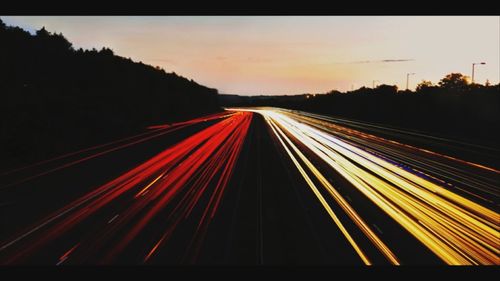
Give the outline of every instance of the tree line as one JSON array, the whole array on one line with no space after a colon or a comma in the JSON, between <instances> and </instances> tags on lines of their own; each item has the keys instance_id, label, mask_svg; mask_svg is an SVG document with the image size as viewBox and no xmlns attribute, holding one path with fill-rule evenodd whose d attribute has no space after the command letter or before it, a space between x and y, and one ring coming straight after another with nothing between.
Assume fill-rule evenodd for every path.
<instances>
[{"instance_id":1,"label":"tree line","mask_svg":"<svg viewBox=\"0 0 500 281\"><path fill-rule=\"evenodd\" d=\"M356 90L345 92L344 93L339 91L333 90L326 94L404 94L447 94L451 93L462 94L478 94L489 93L491 94L500 93L500 84L492 85L488 82L484 85L475 83L471 83L469 77L460 73L450 73L441 79L437 84L433 84L431 81L425 80L421 81L416 87L415 91L409 90L401 90L395 85L381 84L374 88L362 87Z\"/></svg>"},{"instance_id":2,"label":"tree line","mask_svg":"<svg viewBox=\"0 0 500 281\"><path fill-rule=\"evenodd\" d=\"M494 85L487 84L483 85L470 83L468 77L459 73L450 73L444 77L435 85L428 81L423 81L417 86L415 91L405 90L399 90L397 86L383 84L373 88L362 87L356 90L345 92L333 90L323 94L308 94L285 96L253 96L245 97L233 95L220 95L219 99L222 106L272 106L314 112L338 117L382 124L427 132L440 136L444 136L500 148L500 131L498 127L500 123L500 84Z\"/></svg>"},{"instance_id":3,"label":"tree line","mask_svg":"<svg viewBox=\"0 0 500 281\"><path fill-rule=\"evenodd\" d=\"M43 28L32 34L18 27L8 26L0 18L0 160L0 169L38 160L54 155L134 133L150 125L186 119L220 110L217 97L219 92L215 89L206 87L174 73L167 73L164 69L152 66L116 55L108 48L86 50L76 49L62 34L52 33Z\"/></svg>"}]
</instances>

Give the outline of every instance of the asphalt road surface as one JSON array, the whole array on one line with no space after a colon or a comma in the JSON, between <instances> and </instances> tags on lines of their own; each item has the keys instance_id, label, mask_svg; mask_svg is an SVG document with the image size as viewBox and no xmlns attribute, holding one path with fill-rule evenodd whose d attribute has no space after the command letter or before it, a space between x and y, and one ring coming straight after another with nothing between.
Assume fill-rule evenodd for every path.
<instances>
[{"instance_id":1,"label":"asphalt road surface","mask_svg":"<svg viewBox=\"0 0 500 281\"><path fill-rule=\"evenodd\" d=\"M141 134L5 172L0 175L0 264L68 265L73 264L142 264L165 265L190 264L213 265L278 265L499 264L499 221L498 206L500 172L495 164L495 150L369 124L306 113L270 108L236 109L180 123L151 127ZM437 149L430 151L429 143Z\"/></svg>"}]
</instances>

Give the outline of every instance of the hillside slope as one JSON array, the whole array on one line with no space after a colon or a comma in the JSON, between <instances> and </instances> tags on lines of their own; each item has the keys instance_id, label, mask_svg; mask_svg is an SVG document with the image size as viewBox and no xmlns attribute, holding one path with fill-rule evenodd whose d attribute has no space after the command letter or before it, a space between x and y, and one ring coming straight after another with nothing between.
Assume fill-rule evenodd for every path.
<instances>
[{"instance_id":1,"label":"hillside slope","mask_svg":"<svg viewBox=\"0 0 500 281\"><path fill-rule=\"evenodd\" d=\"M105 48L98 50L75 50L70 42L61 34L55 34L48 32L43 28L34 35L20 28L7 26L0 19L0 137L0 170L4 167L11 167L90 145L113 139L136 132L149 125L186 119L220 110L217 99L218 91L198 84L174 73L167 73L162 69L148 65L115 55L112 50Z\"/></svg>"}]
</instances>

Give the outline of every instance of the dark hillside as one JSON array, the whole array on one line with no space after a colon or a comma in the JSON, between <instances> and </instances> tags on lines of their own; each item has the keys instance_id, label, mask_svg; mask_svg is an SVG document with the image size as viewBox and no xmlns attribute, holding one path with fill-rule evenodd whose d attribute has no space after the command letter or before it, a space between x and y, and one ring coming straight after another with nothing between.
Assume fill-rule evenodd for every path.
<instances>
[{"instance_id":1,"label":"dark hillside","mask_svg":"<svg viewBox=\"0 0 500 281\"><path fill-rule=\"evenodd\" d=\"M217 99L217 90L200 85L193 81L158 68L115 55L112 50L105 48L98 50L75 50L62 34L55 34L42 29L32 35L20 28L7 26L0 20L0 152L0 170L103 142L134 133L149 125L186 119L220 110Z\"/></svg>"}]
</instances>

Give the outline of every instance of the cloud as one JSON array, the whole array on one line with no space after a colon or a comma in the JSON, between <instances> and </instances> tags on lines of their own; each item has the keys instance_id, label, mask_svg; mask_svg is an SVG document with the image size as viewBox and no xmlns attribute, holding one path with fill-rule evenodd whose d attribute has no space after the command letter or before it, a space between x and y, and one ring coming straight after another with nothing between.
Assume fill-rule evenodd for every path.
<instances>
[{"instance_id":1,"label":"cloud","mask_svg":"<svg viewBox=\"0 0 500 281\"><path fill-rule=\"evenodd\" d=\"M401 62L414 61L414 59L385 59L383 60L368 60L360 61L346 62L349 64L357 64L374 63L388 63Z\"/></svg>"},{"instance_id":2,"label":"cloud","mask_svg":"<svg viewBox=\"0 0 500 281\"><path fill-rule=\"evenodd\" d=\"M395 62L399 62L414 61L414 59L388 59L380 61L386 63Z\"/></svg>"}]
</instances>

